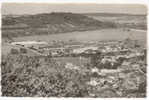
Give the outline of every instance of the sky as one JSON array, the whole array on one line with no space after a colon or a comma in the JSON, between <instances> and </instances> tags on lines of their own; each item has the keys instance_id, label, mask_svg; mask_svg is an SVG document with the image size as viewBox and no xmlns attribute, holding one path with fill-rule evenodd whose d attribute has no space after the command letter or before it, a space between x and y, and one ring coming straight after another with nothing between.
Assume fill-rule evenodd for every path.
<instances>
[{"instance_id":1,"label":"sky","mask_svg":"<svg viewBox=\"0 0 149 100\"><path fill-rule=\"evenodd\" d=\"M38 3L2 3L2 9L1 7L2 15L15 14L19 15L26 14L34 14L43 13L60 12L65 12L82 13L120 13L137 14L146 14L147 12L147 7L145 5L133 4L94 4L96 3L80 4L71 3L69 4L58 4Z\"/></svg>"}]
</instances>

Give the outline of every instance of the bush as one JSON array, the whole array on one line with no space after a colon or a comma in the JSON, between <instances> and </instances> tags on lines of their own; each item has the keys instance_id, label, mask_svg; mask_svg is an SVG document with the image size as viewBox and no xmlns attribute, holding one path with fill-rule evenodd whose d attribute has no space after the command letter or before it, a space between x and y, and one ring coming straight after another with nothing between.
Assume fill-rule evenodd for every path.
<instances>
[{"instance_id":1,"label":"bush","mask_svg":"<svg viewBox=\"0 0 149 100\"><path fill-rule=\"evenodd\" d=\"M16 49L12 48L10 52L12 54L19 54L19 51Z\"/></svg>"},{"instance_id":2,"label":"bush","mask_svg":"<svg viewBox=\"0 0 149 100\"><path fill-rule=\"evenodd\" d=\"M127 95L132 94L133 94L133 96L129 95L132 97L139 96L137 97L145 97L146 89L146 78L144 74L136 71L132 73L132 70L126 68L122 73L122 75L120 75L116 73L106 74L108 76L102 76L98 73L91 73L92 65L86 63L86 67L80 67L80 70L74 70L65 68L63 65L59 64L51 57L42 57L38 56L34 57L25 56L20 54L16 55L8 54L10 55L3 55L2 58L1 68L2 72L2 79L1 83L2 87L2 96L29 97L108 97L113 97L117 96L117 92L121 92L121 97L127 97ZM135 80L137 76L140 80L136 83L138 87L137 90L133 91L128 91L123 85L128 76L129 75L133 75L131 81ZM98 62L97 67L101 68L114 69L118 67L116 66L120 66L120 63L114 64L116 65L111 66L111 63L107 62L105 64L99 63ZM91 78L96 78L100 80L104 79L104 83L99 86L94 86L87 84L93 79ZM108 90L105 91L101 88L105 88L103 87L105 86L113 90L114 88L115 93L113 93ZM120 62L124 61L120 58ZM109 75L113 77L115 77L114 78L110 78ZM111 84L111 79L114 81ZM127 75L124 78L123 75ZM143 96L140 96L140 94L143 94Z\"/></svg>"},{"instance_id":3,"label":"bush","mask_svg":"<svg viewBox=\"0 0 149 100\"><path fill-rule=\"evenodd\" d=\"M20 53L27 53L27 50L24 48L20 48Z\"/></svg>"},{"instance_id":4,"label":"bush","mask_svg":"<svg viewBox=\"0 0 149 100\"><path fill-rule=\"evenodd\" d=\"M87 84L86 86L86 81L88 81L88 75L85 73L64 68L64 66L58 66L58 65L53 59L53 61L49 63L48 60L46 63L46 60L42 60L42 62L40 62L40 58L38 57L30 57L22 55L13 56L11 55L6 56L8 57L3 58L2 71L2 95L5 96L13 96L18 97L23 96L28 97L32 96L45 97L53 97L51 96L58 97L83 97L88 95Z\"/></svg>"}]
</instances>

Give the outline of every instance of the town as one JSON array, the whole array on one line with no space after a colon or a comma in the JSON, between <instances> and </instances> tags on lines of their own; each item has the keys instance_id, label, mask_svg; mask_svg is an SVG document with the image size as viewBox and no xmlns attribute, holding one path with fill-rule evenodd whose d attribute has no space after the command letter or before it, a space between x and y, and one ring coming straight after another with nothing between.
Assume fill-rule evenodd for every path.
<instances>
[{"instance_id":1,"label":"town","mask_svg":"<svg viewBox=\"0 0 149 100\"><path fill-rule=\"evenodd\" d=\"M63 69L68 69L74 71L78 71L83 74L84 73L90 73L90 75L88 75L89 79L85 84L91 87L93 87L92 88L91 92L94 88L94 92L90 93L89 92L89 96L94 97L98 96L101 97L107 97L107 95L102 95L102 93L99 94L98 92L103 91L111 91L112 95L110 93L110 98L111 96L115 97L119 97L124 96L124 91L145 91L146 90L141 90L139 89L145 89L140 86L146 86L143 84L147 82L144 81L146 76L145 74L146 72L146 50L145 46L141 45L140 44L137 40L132 40L128 38L126 39L122 41L103 41L87 42L67 41L69 42L56 41L49 43L42 41L31 41L15 42L11 42L11 45L19 47L19 49L16 49L12 48L10 52L13 55L17 55L19 54L27 56L33 56L37 58L42 58L46 57L50 58L55 59L57 64L61 66L61 65L65 65ZM139 96L143 96L145 94L139 94ZM136 77L131 76L136 74ZM130 98L131 96L131 92L130 93ZM103 94L107 94L105 93L103 92ZM30 54L33 53L34 55Z\"/></svg>"},{"instance_id":2,"label":"town","mask_svg":"<svg viewBox=\"0 0 149 100\"><path fill-rule=\"evenodd\" d=\"M33 56L32 54L34 54L34 56L46 56L48 57L59 58L63 57L64 58L71 57L73 58L78 57L79 59L80 60L84 58L85 59L89 59L89 62L91 62L91 60L94 56L96 57L101 56L97 59L103 64L107 62L111 63L110 64L109 67L111 66L115 66L118 62L119 60L123 58L126 61L131 61L130 59L140 58L145 59L146 51L146 50L145 46L140 45L138 41L136 40L132 40L128 38L122 41L111 41L89 42L83 42L71 41L65 42L59 41L55 41L51 43L49 43L41 41L30 41L16 42L12 42L11 45L14 45L19 47L19 49L16 49L12 48L10 52L13 54L18 54L18 53L30 56ZM65 63L70 63L67 59ZM29 51L29 55L28 53ZM83 64L82 62L81 64Z\"/></svg>"},{"instance_id":3,"label":"town","mask_svg":"<svg viewBox=\"0 0 149 100\"><path fill-rule=\"evenodd\" d=\"M66 42L60 41L56 41L49 43L41 41L29 41L15 42L11 42L11 45L14 45L19 47L20 49L19 51L24 48L24 52L21 53L27 53L27 51L30 50L34 51L37 55L48 56L50 55L54 57L71 56L82 56L99 53L99 52L106 55L107 54L114 53L112 54L117 54L117 57L124 57L128 58L130 57L139 56L143 54L144 53L140 51L140 49L145 50L145 49L144 45L142 49L142 47L138 42L137 40L125 39L127 40L121 41L108 41L92 42L81 42L71 41Z\"/></svg>"},{"instance_id":4,"label":"town","mask_svg":"<svg viewBox=\"0 0 149 100\"><path fill-rule=\"evenodd\" d=\"M70 3L63 4L43 3L3 3L2 8L2 20L1 18L2 25L1 29L2 33L1 56L1 85L0 85L2 96L9 97L59 97L65 97L106 98L143 98L147 97L147 24L147 5L131 4L130 5L124 4L94 4L90 3L86 4Z\"/></svg>"}]
</instances>

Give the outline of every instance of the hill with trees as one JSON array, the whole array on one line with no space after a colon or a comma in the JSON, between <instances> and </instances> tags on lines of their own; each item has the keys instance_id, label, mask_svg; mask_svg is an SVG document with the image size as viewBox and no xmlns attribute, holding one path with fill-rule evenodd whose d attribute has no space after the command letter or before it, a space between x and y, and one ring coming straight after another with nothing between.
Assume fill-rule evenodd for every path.
<instances>
[{"instance_id":1,"label":"hill with trees","mask_svg":"<svg viewBox=\"0 0 149 100\"><path fill-rule=\"evenodd\" d=\"M5 37L14 37L30 35L34 35L51 34L64 33L69 32L78 31L97 30L95 29L112 28L117 26L113 23L109 22L103 22L86 16L82 14L66 13L41 13L43 14L29 15L24 15L15 17L11 16L6 16L2 18L2 36Z\"/></svg>"}]
</instances>

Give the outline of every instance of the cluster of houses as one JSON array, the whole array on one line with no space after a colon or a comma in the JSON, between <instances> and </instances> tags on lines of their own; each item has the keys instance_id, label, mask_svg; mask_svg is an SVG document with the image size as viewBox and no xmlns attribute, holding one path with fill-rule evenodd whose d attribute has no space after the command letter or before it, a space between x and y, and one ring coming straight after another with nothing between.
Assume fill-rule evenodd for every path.
<instances>
[{"instance_id":1,"label":"cluster of houses","mask_svg":"<svg viewBox=\"0 0 149 100\"><path fill-rule=\"evenodd\" d=\"M120 53L117 56L117 57L122 56L123 58L123 56L127 57L125 58L134 56L138 55L142 55L141 54L137 52L138 53L132 53L130 54L129 52L134 50L130 48L122 47L124 46L120 44L122 43L117 42L113 41L115 42L99 42L91 45L87 45L83 44L83 43L79 45L80 44L65 45L61 45L61 46L57 44L50 44L46 42L40 41L24 41L20 42L13 42L10 44L15 45L21 46L28 49L35 50L39 54L47 56L47 55L56 56L67 56L84 54L95 54L100 52L101 53L106 53L104 54L111 53ZM119 55L123 53L126 55ZM127 54L128 52L128 56Z\"/></svg>"},{"instance_id":2,"label":"cluster of houses","mask_svg":"<svg viewBox=\"0 0 149 100\"><path fill-rule=\"evenodd\" d=\"M112 89L117 95L122 96L124 90L137 90L139 89L139 85L142 81L143 80L144 81L146 70L146 61L145 63L146 57L146 49L144 48L135 48L131 46L130 41L128 46L122 42L110 42L99 42L88 44L76 44L62 45L50 44L46 42L40 41L25 41L21 42L14 42L10 43L13 45L17 45L28 49L33 50L45 56L50 55L55 57L57 56L59 57L77 55L82 58L82 54L86 55L91 54L91 55L95 55L100 52L101 56L99 60L100 66L104 66L107 62L111 64L107 66L109 67L108 68L102 67L101 70L98 66L94 66L88 69L92 75L91 79L87 83L87 84L97 88L97 91ZM68 63L65 63L65 68L72 70L76 70L80 71L82 67L80 65L76 65L70 62L66 62ZM120 58L124 59L118 67L114 68L110 67L112 66L116 66L114 64L118 62ZM144 58L145 59L140 59L140 58Z\"/></svg>"}]
</instances>

